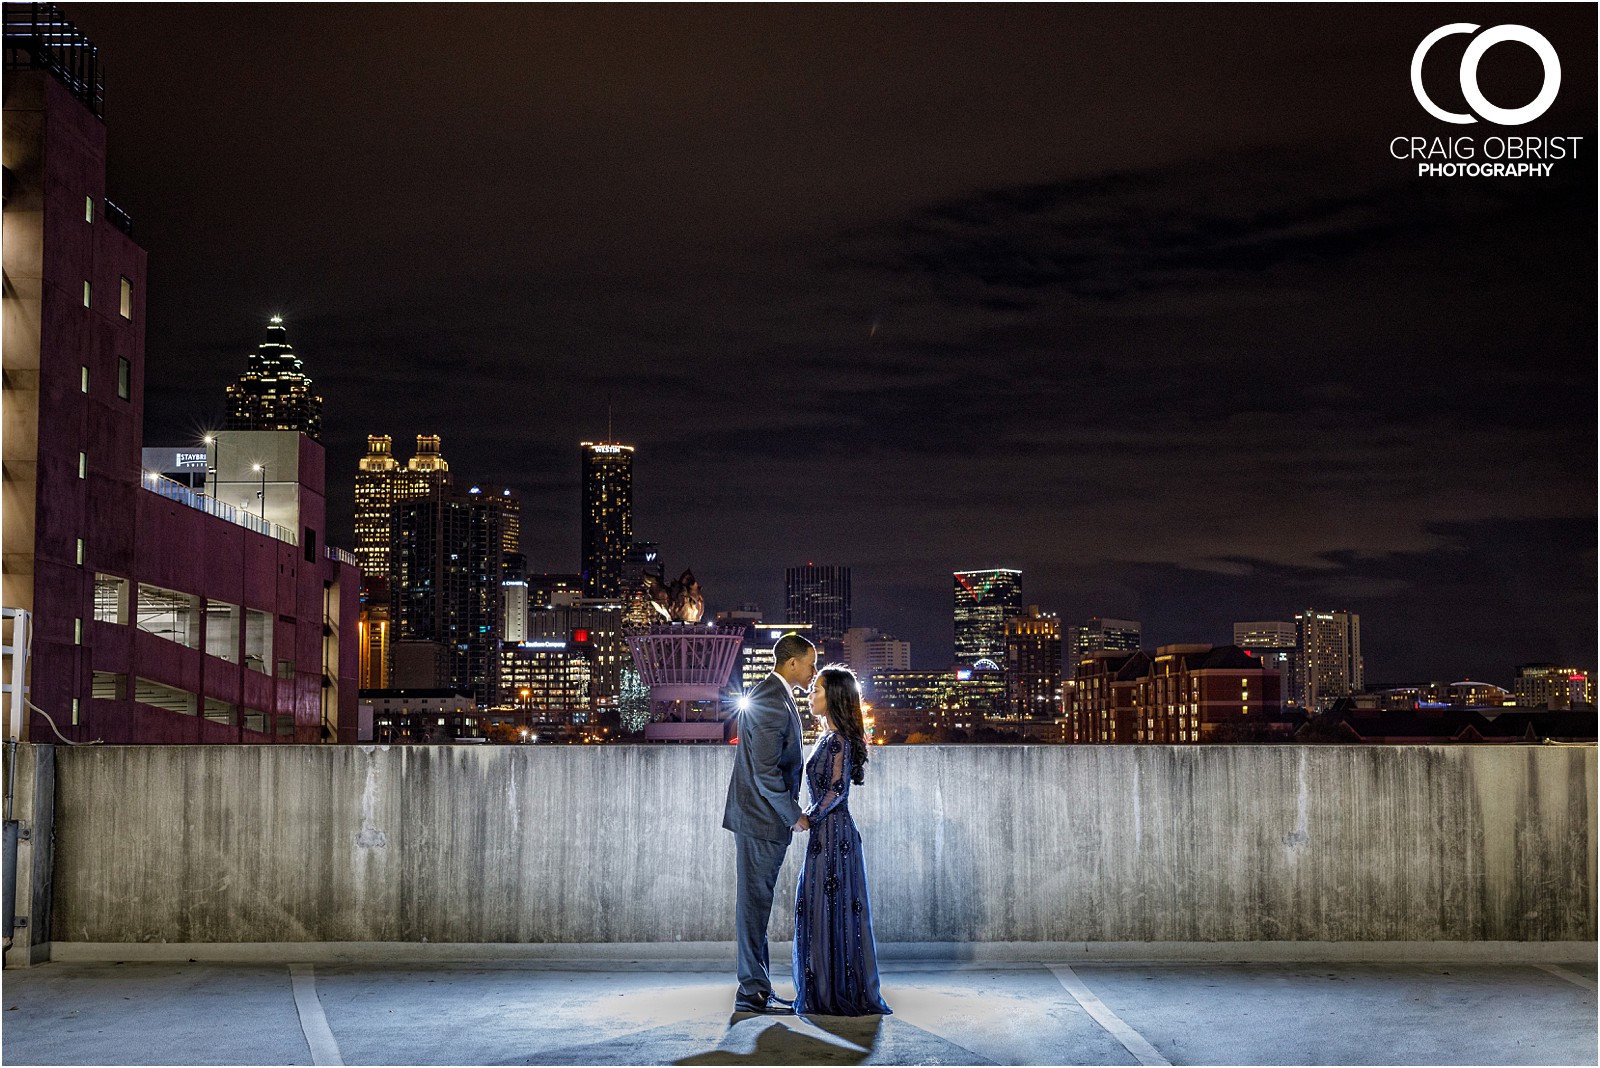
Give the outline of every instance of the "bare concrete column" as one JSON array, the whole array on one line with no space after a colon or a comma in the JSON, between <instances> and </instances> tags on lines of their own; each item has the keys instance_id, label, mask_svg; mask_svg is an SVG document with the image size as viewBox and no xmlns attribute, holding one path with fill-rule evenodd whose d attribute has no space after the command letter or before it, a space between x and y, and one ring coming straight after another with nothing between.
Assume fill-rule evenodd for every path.
<instances>
[{"instance_id":1,"label":"bare concrete column","mask_svg":"<svg viewBox=\"0 0 1600 1068\"><path fill-rule=\"evenodd\" d=\"M20 821L21 839L18 845L14 909L19 923L5 952L5 967L26 967L49 960L50 950L55 793L55 746L20 743L16 757L16 775L12 817Z\"/></svg>"}]
</instances>

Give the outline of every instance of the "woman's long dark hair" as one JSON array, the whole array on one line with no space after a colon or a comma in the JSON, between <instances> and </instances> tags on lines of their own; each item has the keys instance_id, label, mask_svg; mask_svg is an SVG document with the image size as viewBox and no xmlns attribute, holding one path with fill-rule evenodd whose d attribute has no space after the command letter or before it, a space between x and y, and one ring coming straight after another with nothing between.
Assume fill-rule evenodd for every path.
<instances>
[{"instance_id":1,"label":"woman's long dark hair","mask_svg":"<svg viewBox=\"0 0 1600 1068\"><path fill-rule=\"evenodd\" d=\"M822 669L817 678L817 684L825 695L827 713L838 732L844 736L850 748L850 776L852 782L859 785L864 782L864 768L868 760L859 686L856 676L849 667L839 664L832 664Z\"/></svg>"}]
</instances>

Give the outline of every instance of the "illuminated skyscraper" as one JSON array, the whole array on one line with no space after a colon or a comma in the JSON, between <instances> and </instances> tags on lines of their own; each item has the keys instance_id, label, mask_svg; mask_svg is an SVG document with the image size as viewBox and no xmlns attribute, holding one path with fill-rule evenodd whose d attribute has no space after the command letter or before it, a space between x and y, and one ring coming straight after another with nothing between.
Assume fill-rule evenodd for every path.
<instances>
[{"instance_id":1,"label":"illuminated skyscraper","mask_svg":"<svg viewBox=\"0 0 1600 1068\"><path fill-rule=\"evenodd\" d=\"M440 453L440 438L435 435L419 435L416 440L416 453L404 468L400 466L392 451L392 437L373 435L368 437L368 454L360 460L355 480L355 552L363 575L393 577L393 509L396 504L425 497L450 483L449 467Z\"/></svg>"},{"instance_id":2,"label":"illuminated skyscraper","mask_svg":"<svg viewBox=\"0 0 1600 1068\"><path fill-rule=\"evenodd\" d=\"M437 435L418 435L415 440L415 451L404 470L396 472L393 485L391 507L404 502L422 499L442 492L453 484L453 477L441 451L441 438ZM394 566L391 554L391 572ZM391 543L393 535L391 526Z\"/></svg>"},{"instance_id":3,"label":"illuminated skyscraper","mask_svg":"<svg viewBox=\"0 0 1600 1068\"><path fill-rule=\"evenodd\" d=\"M397 595L399 591L395 517L395 506L439 494L450 482L449 467L440 454L440 437L432 435L418 436L415 456L402 468L393 453L390 435L368 435L368 453L360 461L355 480L355 552L363 577L361 589L363 653L361 683L363 688L387 688L393 680L393 643L399 636Z\"/></svg>"},{"instance_id":4,"label":"illuminated skyscraper","mask_svg":"<svg viewBox=\"0 0 1600 1068\"><path fill-rule=\"evenodd\" d=\"M497 696L503 616L501 604L504 557L502 532L504 511L498 498L446 489L395 505L394 637L397 641L435 643L445 649L448 661L446 685L454 690L472 690L480 706L490 705Z\"/></svg>"},{"instance_id":5,"label":"illuminated skyscraper","mask_svg":"<svg viewBox=\"0 0 1600 1068\"><path fill-rule=\"evenodd\" d=\"M1360 615L1346 612L1320 612L1309 609L1295 615L1300 669L1300 702L1307 711L1317 711L1336 698L1360 694L1364 689L1364 672L1360 646Z\"/></svg>"},{"instance_id":6,"label":"illuminated skyscraper","mask_svg":"<svg viewBox=\"0 0 1600 1068\"><path fill-rule=\"evenodd\" d=\"M1092 617L1085 625L1067 628L1068 662L1071 670L1076 676L1079 663L1092 657L1095 653L1104 651L1125 652L1137 651L1141 648L1142 634L1142 624L1137 621Z\"/></svg>"},{"instance_id":7,"label":"illuminated skyscraper","mask_svg":"<svg viewBox=\"0 0 1600 1068\"><path fill-rule=\"evenodd\" d=\"M389 534L391 522L390 509L393 500L394 484L399 465L392 452L392 437L368 435L368 454L360 459L354 485L355 509L355 553L363 575L388 575Z\"/></svg>"},{"instance_id":8,"label":"illuminated skyscraper","mask_svg":"<svg viewBox=\"0 0 1600 1068\"><path fill-rule=\"evenodd\" d=\"M961 667L974 667L979 660L990 660L997 668L1005 661L1005 621L1022 614L1021 571L1012 569L975 570L954 572L955 663Z\"/></svg>"},{"instance_id":9,"label":"illuminated skyscraper","mask_svg":"<svg viewBox=\"0 0 1600 1068\"><path fill-rule=\"evenodd\" d=\"M1041 612L1037 605L1029 605L1023 614L1005 622L1005 657L1003 664L1009 714L1020 719L1037 718L1055 719L1060 713L1059 700L1062 652L1060 619L1055 613Z\"/></svg>"},{"instance_id":10,"label":"illuminated skyscraper","mask_svg":"<svg viewBox=\"0 0 1600 1068\"><path fill-rule=\"evenodd\" d=\"M813 628L810 635L815 642L838 643L851 627L851 572L848 566L808 564L803 566L786 568L786 586L787 620L808 623Z\"/></svg>"},{"instance_id":11,"label":"illuminated skyscraper","mask_svg":"<svg viewBox=\"0 0 1600 1068\"><path fill-rule=\"evenodd\" d=\"M311 380L304 374L302 363L287 340L287 332L280 316L273 315L268 326L267 337L247 359L247 368L239 381L227 387L229 413L223 428L233 430L292 430L302 432L314 440L319 440L322 398L313 391Z\"/></svg>"},{"instance_id":12,"label":"illuminated skyscraper","mask_svg":"<svg viewBox=\"0 0 1600 1068\"><path fill-rule=\"evenodd\" d=\"M632 540L632 473L633 447L614 443L582 442L582 524L581 571L586 597L620 601L624 595L624 572Z\"/></svg>"},{"instance_id":13,"label":"illuminated skyscraper","mask_svg":"<svg viewBox=\"0 0 1600 1068\"><path fill-rule=\"evenodd\" d=\"M506 557L506 565L515 571L517 577L521 577L525 569L525 561L522 556L520 542L520 493L507 487L496 485L479 484L471 486L467 491L468 495L480 499L483 506L497 509L500 513L501 551Z\"/></svg>"}]
</instances>

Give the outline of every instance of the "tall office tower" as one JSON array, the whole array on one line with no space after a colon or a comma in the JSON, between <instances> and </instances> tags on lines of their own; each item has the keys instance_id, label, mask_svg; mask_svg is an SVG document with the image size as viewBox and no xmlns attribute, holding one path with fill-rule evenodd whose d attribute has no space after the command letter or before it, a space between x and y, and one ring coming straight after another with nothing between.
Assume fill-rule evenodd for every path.
<instances>
[{"instance_id":1,"label":"tall office tower","mask_svg":"<svg viewBox=\"0 0 1600 1068\"><path fill-rule=\"evenodd\" d=\"M395 478L400 466L392 451L392 438L387 435L368 435L368 453L359 462L354 484L355 518L355 553L363 575L387 576L389 569L390 528Z\"/></svg>"},{"instance_id":2,"label":"tall office tower","mask_svg":"<svg viewBox=\"0 0 1600 1068\"><path fill-rule=\"evenodd\" d=\"M1364 670L1360 647L1360 623L1358 614L1343 612L1320 612L1310 609L1295 615L1300 673L1300 702L1305 709L1315 712L1334 699L1362 693L1364 688Z\"/></svg>"},{"instance_id":3,"label":"tall office tower","mask_svg":"<svg viewBox=\"0 0 1600 1068\"><path fill-rule=\"evenodd\" d=\"M581 569L586 597L620 601L624 594L623 577L628 553L632 543L632 472L634 447L620 444L583 442L581 446L582 496L581 506L582 522Z\"/></svg>"},{"instance_id":4,"label":"tall office tower","mask_svg":"<svg viewBox=\"0 0 1600 1068\"><path fill-rule=\"evenodd\" d=\"M429 642L441 644L448 658L446 688L472 691L480 707L492 704L497 697L503 614L501 604L504 559L502 526L504 513L496 498L444 488L426 497L395 505L394 635L398 642Z\"/></svg>"},{"instance_id":5,"label":"tall office tower","mask_svg":"<svg viewBox=\"0 0 1600 1068\"><path fill-rule=\"evenodd\" d=\"M527 615L529 610L530 590L526 575L526 557L519 552L504 554L502 573L502 608L503 620L502 639L508 643L520 643L527 640Z\"/></svg>"},{"instance_id":6,"label":"tall office tower","mask_svg":"<svg viewBox=\"0 0 1600 1068\"><path fill-rule=\"evenodd\" d=\"M1261 660L1264 667L1279 672L1281 679L1281 695L1285 704L1298 705L1300 695L1300 671L1297 630L1294 622L1278 621L1254 621L1233 624L1233 644Z\"/></svg>"},{"instance_id":7,"label":"tall office tower","mask_svg":"<svg viewBox=\"0 0 1600 1068\"><path fill-rule=\"evenodd\" d=\"M851 572L848 566L808 564L803 566L787 568L785 578L787 617L790 622L804 622L810 624L812 641L838 643L851 627Z\"/></svg>"},{"instance_id":8,"label":"tall office tower","mask_svg":"<svg viewBox=\"0 0 1600 1068\"><path fill-rule=\"evenodd\" d=\"M501 551L509 558L521 559L521 510L520 493L508 487L493 485L480 484L471 486L467 491L470 495L482 497L486 506L497 508L501 513Z\"/></svg>"},{"instance_id":9,"label":"tall office tower","mask_svg":"<svg viewBox=\"0 0 1600 1068\"><path fill-rule=\"evenodd\" d=\"M1093 617L1085 625L1068 628L1067 645L1069 667L1075 676L1079 662L1088 659L1098 652L1131 652L1141 649L1142 625L1137 621Z\"/></svg>"},{"instance_id":10,"label":"tall office tower","mask_svg":"<svg viewBox=\"0 0 1600 1068\"><path fill-rule=\"evenodd\" d=\"M1059 700L1061 681L1062 641L1060 619L1055 613L1041 612L1037 605L1028 605L1022 615L1006 621L1004 670L1008 710L1011 716L1021 719L1055 719L1060 709Z\"/></svg>"},{"instance_id":11,"label":"tall office tower","mask_svg":"<svg viewBox=\"0 0 1600 1068\"><path fill-rule=\"evenodd\" d=\"M421 486L425 488L411 491L413 496L421 496L430 488L450 483L449 467L441 452L442 438L437 435L416 435L414 456L407 462L405 472L398 478L405 487Z\"/></svg>"},{"instance_id":12,"label":"tall office tower","mask_svg":"<svg viewBox=\"0 0 1600 1068\"><path fill-rule=\"evenodd\" d=\"M322 397L314 392L310 378L304 374L302 362L288 342L286 329L280 316L274 315L269 322L266 338L247 359L247 367L239 380L226 388L229 412L223 428L233 430L295 430L319 441Z\"/></svg>"},{"instance_id":13,"label":"tall office tower","mask_svg":"<svg viewBox=\"0 0 1600 1068\"><path fill-rule=\"evenodd\" d=\"M843 637L844 660L863 682L876 670L910 670L910 643L882 633L875 628L852 627Z\"/></svg>"},{"instance_id":14,"label":"tall office tower","mask_svg":"<svg viewBox=\"0 0 1600 1068\"><path fill-rule=\"evenodd\" d=\"M507 578L502 581L502 633L504 640L509 643L520 643L528 639L529 586L526 579L518 578Z\"/></svg>"},{"instance_id":15,"label":"tall office tower","mask_svg":"<svg viewBox=\"0 0 1600 1068\"><path fill-rule=\"evenodd\" d=\"M220 500L140 468L145 392L146 252L132 239L133 220L106 197L108 124L97 48L51 3L4 4L3 198L0 225L4 278L0 432L5 473L0 482L0 600L9 614L3 670L25 742L102 741L109 744L298 743L357 740L357 567L325 541L324 449L304 434L235 430L222 475L244 473Z\"/></svg>"},{"instance_id":16,"label":"tall office tower","mask_svg":"<svg viewBox=\"0 0 1600 1068\"><path fill-rule=\"evenodd\" d=\"M393 577L393 509L396 504L424 497L450 483L449 467L440 453L439 436L419 435L416 440L416 453L404 468L393 455L391 438L386 435L369 435L368 452L360 461L355 480L355 552L363 575Z\"/></svg>"},{"instance_id":17,"label":"tall office tower","mask_svg":"<svg viewBox=\"0 0 1600 1068\"><path fill-rule=\"evenodd\" d=\"M989 660L997 667L1003 664L1005 655L1005 621L1020 615L1023 610L1021 583L1022 571L1011 569L991 569L975 571L956 571L953 578L954 601L955 662L958 666L973 667L981 660Z\"/></svg>"}]
</instances>

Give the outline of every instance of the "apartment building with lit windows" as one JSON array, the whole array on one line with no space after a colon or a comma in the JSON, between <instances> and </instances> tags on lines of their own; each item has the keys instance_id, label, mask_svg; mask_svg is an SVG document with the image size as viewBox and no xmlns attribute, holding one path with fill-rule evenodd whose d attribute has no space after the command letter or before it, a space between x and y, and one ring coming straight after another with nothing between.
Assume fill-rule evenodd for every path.
<instances>
[{"instance_id":1,"label":"apartment building with lit windows","mask_svg":"<svg viewBox=\"0 0 1600 1068\"><path fill-rule=\"evenodd\" d=\"M1206 644L1176 644L1158 647L1145 675L1133 687L1134 742L1158 744L1202 743L1215 740L1227 724L1241 726L1278 720L1282 710L1282 675L1262 665L1261 660L1232 645L1218 647Z\"/></svg>"}]
</instances>

